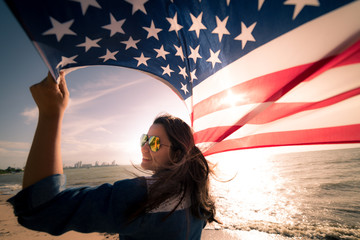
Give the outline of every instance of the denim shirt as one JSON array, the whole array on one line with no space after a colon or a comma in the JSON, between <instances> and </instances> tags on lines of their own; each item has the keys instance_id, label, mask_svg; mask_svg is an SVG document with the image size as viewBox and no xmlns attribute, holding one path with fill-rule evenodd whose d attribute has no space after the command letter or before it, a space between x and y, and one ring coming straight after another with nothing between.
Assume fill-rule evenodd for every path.
<instances>
[{"instance_id":1,"label":"denim shirt","mask_svg":"<svg viewBox=\"0 0 360 240\"><path fill-rule=\"evenodd\" d=\"M118 181L113 184L106 184L96 187L82 187L65 189L65 175L53 175L42 180L29 187L22 190L16 195L8 200L13 206L15 214L18 218L18 222L25 227L33 230L45 232L54 235L60 235L68 231L72 230L85 233L95 232L118 233L121 240L136 239L195 239L200 239L202 230L206 223L205 221L192 216L188 208L178 209L164 221L163 218L169 213L160 209L142 215L129 224L126 217L126 212L130 207L140 203L147 196L147 187L145 178L137 178Z\"/></svg>"}]
</instances>

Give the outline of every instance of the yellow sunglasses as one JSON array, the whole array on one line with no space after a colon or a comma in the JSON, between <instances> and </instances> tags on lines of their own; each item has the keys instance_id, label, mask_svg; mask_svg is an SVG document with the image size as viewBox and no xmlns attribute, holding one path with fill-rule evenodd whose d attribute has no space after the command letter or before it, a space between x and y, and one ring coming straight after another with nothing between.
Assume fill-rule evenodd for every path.
<instances>
[{"instance_id":1,"label":"yellow sunglasses","mask_svg":"<svg viewBox=\"0 0 360 240\"><path fill-rule=\"evenodd\" d=\"M148 144L152 152L157 152L160 148L160 146L166 146L170 147L169 145L161 144L160 143L160 138L156 136L149 136L146 134L142 134L140 140L140 144L142 148L148 141Z\"/></svg>"}]
</instances>

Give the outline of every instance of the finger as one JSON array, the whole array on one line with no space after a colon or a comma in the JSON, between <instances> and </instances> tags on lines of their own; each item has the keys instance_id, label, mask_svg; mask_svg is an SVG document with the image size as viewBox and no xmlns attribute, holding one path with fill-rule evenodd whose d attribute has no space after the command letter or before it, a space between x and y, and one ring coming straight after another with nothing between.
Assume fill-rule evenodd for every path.
<instances>
[{"instance_id":1,"label":"finger","mask_svg":"<svg viewBox=\"0 0 360 240\"><path fill-rule=\"evenodd\" d=\"M67 88L67 84L65 78L65 74L64 72L60 72L60 76L59 87L60 90L63 95L68 95L69 93Z\"/></svg>"}]
</instances>

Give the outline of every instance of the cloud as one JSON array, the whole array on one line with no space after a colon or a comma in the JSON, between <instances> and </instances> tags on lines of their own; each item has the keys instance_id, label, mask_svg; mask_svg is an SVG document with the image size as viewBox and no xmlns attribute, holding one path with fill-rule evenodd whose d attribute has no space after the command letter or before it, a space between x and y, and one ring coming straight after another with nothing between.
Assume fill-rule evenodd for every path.
<instances>
[{"instance_id":1,"label":"cloud","mask_svg":"<svg viewBox=\"0 0 360 240\"><path fill-rule=\"evenodd\" d=\"M101 119L100 117L95 119L84 116L74 116L70 117L64 122L63 127L64 137L74 138L79 135L83 133L98 132L104 132L113 134L112 133L112 132L104 127L104 126L117 122L123 116L120 114L118 115L114 115L109 117L105 117Z\"/></svg>"},{"instance_id":2,"label":"cloud","mask_svg":"<svg viewBox=\"0 0 360 240\"><path fill-rule=\"evenodd\" d=\"M15 167L23 167L25 163L30 147L30 143L24 142L23 142L22 142L0 141L0 169L4 169L8 167L8 166Z\"/></svg>"},{"instance_id":3,"label":"cloud","mask_svg":"<svg viewBox=\"0 0 360 240\"><path fill-rule=\"evenodd\" d=\"M69 108L73 108L77 106L83 105L87 103L91 102L101 97L105 96L109 94L123 89L134 85L140 84L145 81L145 78L142 79L139 79L131 82L119 85L118 86L119 82L108 81L102 82L97 82L89 84L87 84L87 86L83 88L85 92L82 96L78 96L74 98L72 98L70 104L69 103ZM80 94L77 90L76 93Z\"/></svg>"},{"instance_id":4,"label":"cloud","mask_svg":"<svg viewBox=\"0 0 360 240\"><path fill-rule=\"evenodd\" d=\"M30 143L26 142L18 142L4 141L0 141L0 148L1 148L5 149L9 151L14 150L28 150L30 147Z\"/></svg>"},{"instance_id":5,"label":"cloud","mask_svg":"<svg viewBox=\"0 0 360 240\"><path fill-rule=\"evenodd\" d=\"M112 132L103 127L98 127L93 130L96 132L102 132L112 134Z\"/></svg>"},{"instance_id":6,"label":"cloud","mask_svg":"<svg viewBox=\"0 0 360 240\"><path fill-rule=\"evenodd\" d=\"M34 121L38 118L38 108L36 107L32 107L34 108L27 108L20 114L25 117L25 123L28 124L32 123Z\"/></svg>"}]
</instances>

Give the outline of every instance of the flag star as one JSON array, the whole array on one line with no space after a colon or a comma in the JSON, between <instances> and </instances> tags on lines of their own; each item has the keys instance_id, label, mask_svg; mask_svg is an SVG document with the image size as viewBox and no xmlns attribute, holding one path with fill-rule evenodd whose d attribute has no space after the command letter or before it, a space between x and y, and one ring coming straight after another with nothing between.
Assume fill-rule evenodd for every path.
<instances>
[{"instance_id":1,"label":"flag star","mask_svg":"<svg viewBox=\"0 0 360 240\"><path fill-rule=\"evenodd\" d=\"M263 3L266 1L264 0L258 0L258 11L260 11L261 7L262 9Z\"/></svg>"},{"instance_id":2,"label":"flag star","mask_svg":"<svg viewBox=\"0 0 360 240\"><path fill-rule=\"evenodd\" d=\"M73 60L79 55L77 55L70 57L70 58L62 56L61 59L61 60L56 67L56 68L63 67L69 64L76 63L77 63L77 62Z\"/></svg>"},{"instance_id":3,"label":"flag star","mask_svg":"<svg viewBox=\"0 0 360 240\"><path fill-rule=\"evenodd\" d=\"M178 31L184 27L180 25L179 25L177 21L177 14L176 12L173 18L167 18L168 21L171 25L169 29L169 33L171 31L176 31L176 34L178 34Z\"/></svg>"},{"instance_id":4,"label":"flag star","mask_svg":"<svg viewBox=\"0 0 360 240\"><path fill-rule=\"evenodd\" d=\"M316 6L316 7L320 6L320 4L318 0L287 0L287 1L283 3L286 5L293 5L295 6L293 16L293 21L302 10L305 6Z\"/></svg>"},{"instance_id":5,"label":"flag star","mask_svg":"<svg viewBox=\"0 0 360 240\"><path fill-rule=\"evenodd\" d=\"M159 32L163 30L159 28L155 28L155 26L153 20L151 22L151 26L149 27L142 27L147 31L148 31L147 39L151 37L153 37L157 39L158 40L159 40L158 35Z\"/></svg>"},{"instance_id":6,"label":"flag star","mask_svg":"<svg viewBox=\"0 0 360 240\"><path fill-rule=\"evenodd\" d=\"M178 47L175 45L174 46L177 52L176 51L175 56L181 56L179 57L183 60L181 61L184 61L184 56L182 48L182 46Z\"/></svg>"},{"instance_id":7,"label":"flag star","mask_svg":"<svg viewBox=\"0 0 360 240\"><path fill-rule=\"evenodd\" d=\"M170 54L168 53L170 52L165 51L163 45L161 45L160 49L153 49L158 53L156 57L156 58L163 57L164 59L165 61L166 59L166 55Z\"/></svg>"},{"instance_id":8,"label":"flag star","mask_svg":"<svg viewBox=\"0 0 360 240\"><path fill-rule=\"evenodd\" d=\"M169 64L165 67L161 67L163 66L160 67L164 70L163 71L162 75L169 74L167 75L171 76L171 72L175 72L172 70L171 71Z\"/></svg>"},{"instance_id":9,"label":"flag star","mask_svg":"<svg viewBox=\"0 0 360 240\"><path fill-rule=\"evenodd\" d=\"M210 48L210 55L211 55L209 59L205 60L208 62L211 62L212 64L212 68L214 68L215 64L218 63L222 63L219 59L218 57L220 52L220 50L218 50L215 54Z\"/></svg>"},{"instance_id":10,"label":"flag star","mask_svg":"<svg viewBox=\"0 0 360 240\"><path fill-rule=\"evenodd\" d=\"M189 56L190 59L191 57L194 61L195 64L197 59L198 58L202 58L199 53L199 49L200 45L199 45L194 49L190 46L189 45L191 53Z\"/></svg>"},{"instance_id":11,"label":"flag star","mask_svg":"<svg viewBox=\"0 0 360 240\"><path fill-rule=\"evenodd\" d=\"M102 39L100 38L93 40L87 37L85 37L85 42L77 45L75 46L80 47L85 47L85 52L86 52L92 47L101 47L96 43L98 42Z\"/></svg>"},{"instance_id":12,"label":"flag star","mask_svg":"<svg viewBox=\"0 0 360 240\"><path fill-rule=\"evenodd\" d=\"M77 35L76 33L71 30L70 31L70 27L74 21L75 20L70 20L66 22L62 23L59 22L55 19L51 17L50 16L51 25L52 23L52 28L44 32L43 35L46 35L55 34L58 42L60 42L60 41L64 35Z\"/></svg>"},{"instance_id":13,"label":"flag star","mask_svg":"<svg viewBox=\"0 0 360 240\"><path fill-rule=\"evenodd\" d=\"M137 66L141 65L142 64L146 65L144 66L149 66L147 65L147 61L151 58L150 57L146 57L142 54L144 53L141 53L140 57L134 57L134 60L135 58L138 62Z\"/></svg>"},{"instance_id":14,"label":"flag star","mask_svg":"<svg viewBox=\"0 0 360 240\"><path fill-rule=\"evenodd\" d=\"M183 76L185 80L188 76L186 72L186 67L182 68L183 67L178 66L180 70L179 74Z\"/></svg>"},{"instance_id":15,"label":"flag star","mask_svg":"<svg viewBox=\"0 0 360 240\"><path fill-rule=\"evenodd\" d=\"M103 56L102 56L98 58L103 58L105 63L107 61L110 59L112 59L116 61L117 59L116 60L115 56L119 51L112 52L107 49L106 50L106 54Z\"/></svg>"},{"instance_id":16,"label":"flag star","mask_svg":"<svg viewBox=\"0 0 360 240\"><path fill-rule=\"evenodd\" d=\"M194 69L191 73L190 71L190 76L191 78L190 82L193 82L193 80L197 80L197 78L195 74L196 73L196 69Z\"/></svg>"},{"instance_id":17,"label":"flag star","mask_svg":"<svg viewBox=\"0 0 360 240\"><path fill-rule=\"evenodd\" d=\"M190 31L195 31L198 38L199 38L200 30L204 29L208 29L201 23L202 19L203 12L201 12L197 18L190 13L190 16L193 23L189 30Z\"/></svg>"},{"instance_id":18,"label":"flag star","mask_svg":"<svg viewBox=\"0 0 360 240\"><path fill-rule=\"evenodd\" d=\"M138 49L136 45L140 40L135 40L130 36L128 40L126 41L122 41L120 42L126 44L125 50L126 50L132 47L136 49Z\"/></svg>"},{"instance_id":19,"label":"flag star","mask_svg":"<svg viewBox=\"0 0 360 240\"><path fill-rule=\"evenodd\" d=\"M98 8L102 9L101 8L101 7L97 2L96 0L70 0L72 1L79 2L81 4L82 14L85 15L87 10L89 6L92 6Z\"/></svg>"},{"instance_id":20,"label":"flag star","mask_svg":"<svg viewBox=\"0 0 360 240\"><path fill-rule=\"evenodd\" d=\"M125 1L131 4L132 4L132 14L133 14L137 11L139 10L146 14L147 14L144 4L149 1L147 0L127 0Z\"/></svg>"},{"instance_id":21,"label":"flag star","mask_svg":"<svg viewBox=\"0 0 360 240\"><path fill-rule=\"evenodd\" d=\"M247 42L248 41L256 41L252 34L252 32L256 25L256 22L251 25L250 27L246 27L246 26L242 21L241 24L241 34L236 37L235 40L239 40L242 41L242 48L243 50L245 46Z\"/></svg>"},{"instance_id":22,"label":"flag star","mask_svg":"<svg viewBox=\"0 0 360 240\"><path fill-rule=\"evenodd\" d=\"M123 23L124 25L125 20L126 19L124 19L117 21L111 13L110 14L110 21L111 23L102 27L103 28L107 29L111 31L110 33L110 37L117 33L125 33L122 28Z\"/></svg>"},{"instance_id":23,"label":"flag star","mask_svg":"<svg viewBox=\"0 0 360 240\"><path fill-rule=\"evenodd\" d=\"M187 84L184 85L182 82L180 82L182 87L181 86L181 90L183 90L185 95L189 92L187 89Z\"/></svg>"},{"instance_id":24,"label":"flag star","mask_svg":"<svg viewBox=\"0 0 360 240\"><path fill-rule=\"evenodd\" d=\"M224 34L229 35L230 35L230 32L226 29L226 25L229 17L226 17L222 22L216 15L216 20L217 26L212 32L212 33L217 34L218 34L219 40L220 43L222 39L222 38Z\"/></svg>"}]
</instances>

